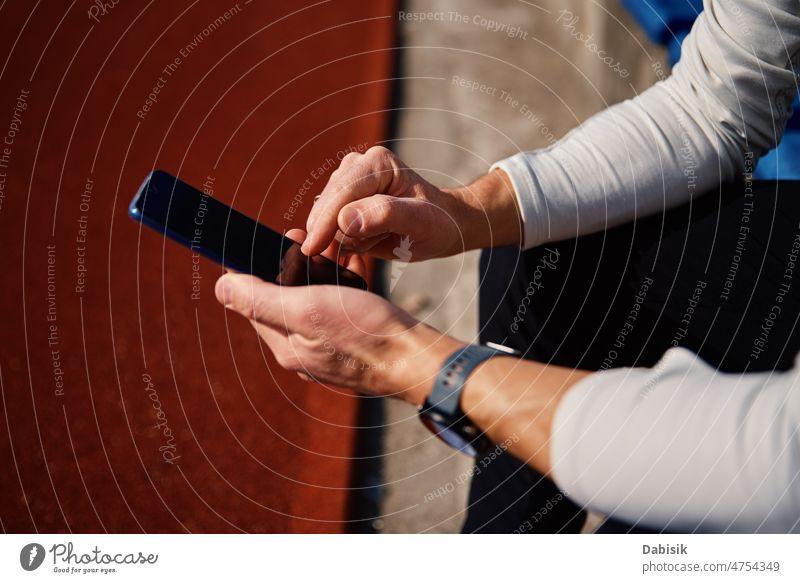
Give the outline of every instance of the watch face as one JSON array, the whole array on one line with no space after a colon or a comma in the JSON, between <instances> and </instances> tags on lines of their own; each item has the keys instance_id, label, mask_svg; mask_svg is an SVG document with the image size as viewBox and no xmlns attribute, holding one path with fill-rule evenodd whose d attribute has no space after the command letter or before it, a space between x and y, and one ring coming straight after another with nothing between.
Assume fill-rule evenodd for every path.
<instances>
[{"instance_id":1,"label":"watch face","mask_svg":"<svg viewBox=\"0 0 800 583\"><path fill-rule=\"evenodd\" d=\"M422 422L428 429L449 446L459 450L463 453L472 457L476 457L477 453L471 441L469 441L451 426L449 426L434 419L431 414L422 414L420 417Z\"/></svg>"}]
</instances>

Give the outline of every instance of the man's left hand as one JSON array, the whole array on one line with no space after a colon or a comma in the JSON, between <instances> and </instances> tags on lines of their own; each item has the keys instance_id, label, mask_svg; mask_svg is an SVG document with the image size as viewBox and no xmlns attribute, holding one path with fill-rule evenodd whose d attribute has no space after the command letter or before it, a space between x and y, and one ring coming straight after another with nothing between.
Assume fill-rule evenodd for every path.
<instances>
[{"instance_id":1,"label":"man's left hand","mask_svg":"<svg viewBox=\"0 0 800 583\"><path fill-rule=\"evenodd\" d=\"M274 355L280 366L298 373L302 378L354 389L368 394L401 398L416 405L423 403L445 356L458 348L461 343L417 321L413 317L377 295L353 288L321 285L291 287L268 283L256 277L240 274L227 274L219 279L215 289L218 300L228 308L248 318Z\"/></svg>"}]
</instances>

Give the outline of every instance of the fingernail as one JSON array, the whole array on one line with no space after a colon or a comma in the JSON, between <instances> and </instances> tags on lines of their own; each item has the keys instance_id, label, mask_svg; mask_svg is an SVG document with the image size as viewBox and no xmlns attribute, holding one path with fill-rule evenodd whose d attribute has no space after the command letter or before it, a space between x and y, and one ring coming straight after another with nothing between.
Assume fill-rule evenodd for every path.
<instances>
[{"instance_id":1,"label":"fingernail","mask_svg":"<svg viewBox=\"0 0 800 583\"><path fill-rule=\"evenodd\" d=\"M301 252L306 255L310 254L309 253L310 246L308 237L303 243L301 246Z\"/></svg>"},{"instance_id":2,"label":"fingernail","mask_svg":"<svg viewBox=\"0 0 800 583\"><path fill-rule=\"evenodd\" d=\"M232 291L231 287L226 280L226 277L221 277L215 286L215 294L219 302L223 304L224 307L228 308L232 303Z\"/></svg>"},{"instance_id":3,"label":"fingernail","mask_svg":"<svg viewBox=\"0 0 800 583\"><path fill-rule=\"evenodd\" d=\"M356 234L356 233L360 232L362 225L362 219L361 214L358 210L354 209L345 209L344 214L344 221L347 228L348 233Z\"/></svg>"}]
</instances>

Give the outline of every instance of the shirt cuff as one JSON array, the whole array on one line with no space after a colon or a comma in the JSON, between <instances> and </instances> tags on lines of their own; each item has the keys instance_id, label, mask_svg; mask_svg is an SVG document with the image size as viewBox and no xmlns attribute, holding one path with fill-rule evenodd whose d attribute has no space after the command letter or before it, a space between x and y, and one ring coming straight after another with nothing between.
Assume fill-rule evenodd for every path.
<instances>
[{"instance_id":1,"label":"shirt cuff","mask_svg":"<svg viewBox=\"0 0 800 583\"><path fill-rule=\"evenodd\" d=\"M542 244L547 240L543 235L547 231L543 226L547 216L544 198L541 193L541 187L530 163L531 154L521 153L497 162L491 166L490 171L501 169L507 174L512 184L523 224L523 239L521 247L526 250Z\"/></svg>"},{"instance_id":2,"label":"shirt cuff","mask_svg":"<svg viewBox=\"0 0 800 583\"><path fill-rule=\"evenodd\" d=\"M661 488L649 489L653 482L663 485L669 481L669 476L662 476L659 467L670 465L662 458L660 466L650 467L645 459L656 460L663 452L669 439L668 426L679 427L680 421L668 405L690 369L695 373L694 381L701 377L700 387L688 387L700 392L708 379L695 367L699 366L713 375L713 371L692 352L683 348L672 348L666 352L659 363L652 368L620 368L597 372L576 383L563 397L556 411L553 423L551 446L551 462L554 479L561 489L578 504L634 522L648 515L658 513L658 504L654 505L652 500L659 500L662 506L672 509L681 505L676 500L674 504L666 502L670 495ZM684 420L690 416L682 407L678 412ZM660 396L662 385L666 385L668 395ZM680 444L672 444L671 453L680 448ZM657 403L647 403L655 398Z\"/></svg>"}]
</instances>

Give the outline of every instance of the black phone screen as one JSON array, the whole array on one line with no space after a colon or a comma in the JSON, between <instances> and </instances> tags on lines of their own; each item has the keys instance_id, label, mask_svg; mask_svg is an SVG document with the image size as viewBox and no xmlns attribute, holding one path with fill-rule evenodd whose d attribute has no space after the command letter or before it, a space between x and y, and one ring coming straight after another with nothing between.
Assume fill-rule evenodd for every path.
<instances>
[{"instance_id":1,"label":"black phone screen","mask_svg":"<svg viewBox=\"0 0 800 583\"><path fill-rule=\"evenodd\" d=\"M307 257L300 250L300 245L194 187L163 171L155 170L148 175L136 194L129 208L130 216L162 234L223 265L237 271L254 275L266 281L289 285L333 284L366 289L367 285L363 278L323 256Z\"/></svg>"}]
</instances>

